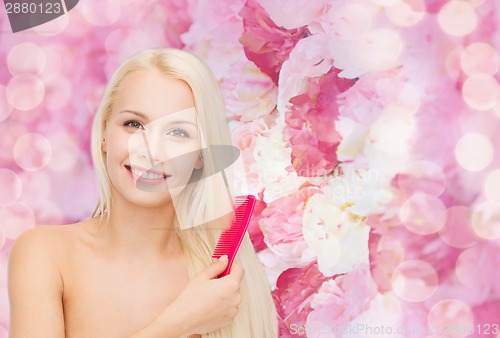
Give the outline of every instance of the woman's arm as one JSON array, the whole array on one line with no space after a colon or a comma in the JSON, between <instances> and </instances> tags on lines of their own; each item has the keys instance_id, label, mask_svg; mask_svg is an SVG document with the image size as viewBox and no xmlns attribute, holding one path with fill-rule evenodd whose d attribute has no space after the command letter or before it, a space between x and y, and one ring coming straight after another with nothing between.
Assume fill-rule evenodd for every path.
<instances>
[{"instance_id":1,"label":"woman's arm","mask_svg":"<svg viewBox=\"0 0 500 338\"><path fill-rule=\"evenodd\" d=\"M216 279L218 275L224 271L228 263L226 255L218 261L214 262L206 269L197 275L168 307L153 321L143 329L127 338L184 338L196 334L202 334L230 325L238 312L238 306L241 302L240 285L244 275L244 270L237 264L233 264L230 274L224 277Z\"/></svg>"},{"instance_id":2,"label":"woman's arm","mask_svg":"<svg viewBox=\"0 0 500 338\"><path fill-rule=\"evenodd\" d=\"M33 337L56 338L65 338L63 307L62 300L63 282L56 258L57 238L54 237L42 227L36 227L24 233L16 240L10 254L8 268L8 287L10 306L10 317L9 338L29 338Z\"/></svg>"}]
</instances>

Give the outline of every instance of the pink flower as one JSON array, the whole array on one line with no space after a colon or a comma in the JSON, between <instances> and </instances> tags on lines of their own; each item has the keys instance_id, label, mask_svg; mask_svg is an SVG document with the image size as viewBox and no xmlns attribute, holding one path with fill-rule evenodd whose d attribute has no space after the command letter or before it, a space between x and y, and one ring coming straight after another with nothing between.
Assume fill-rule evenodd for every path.
<instances>
[{"instance_id":1,"label":"pink flower","mask_svg":"<svg viewBox=\"0 0 500 338\"><path fill-rule=\"evenodd\" d=\"M279 27L269 18L269 16L262 7L256 0L247 0L240 14L243 19L244 32L239 40L243 46L247 58L253 62L265 73L270 76L274 83L278 83L279 72L284 61L288 59L289 54L299 40L309 34L306 27L289 30Z\"/></svg>"},{"instance_id":2,"label":"pink flower","mask_svg":"<svg viewBox=\"0 0 500 338\"><path fill-rule=\"evenodd\" d=\"M194 1L189 1L188 12L191 17L193 22L188 31L181 35L181 40L189 50L205 60L213 72L217 80L221 80L234 76L229 70L233 64L247 61L240 44L239 39L243 30L242 20L238 13L243 6L244 0L223 0L217 1L198 0Z\"/></svg>"},{"instance_id":3,"label":"pink flower","mask_svg":"<svg viewBox=\"0 0 500 338\"><path fill-rule=\"evenodd\" d=\"M256 146L256 140L264 131L268 130L270 124L274 123L274 120L270 118L272 116L268 115L261 118L248 122L231 121L230 123L232 139L233 144L239 148L241 152L241 157L243 164L244 173L242 173L242 178L245 182L246 188L250 193L256 195L260 193L263 188L257 172L250 170L256 161L254 154L255 144Z\"/></svg>"},{"instance_id":4,"label":"pink flower","mask_svg":"<svg viewBox=\"0 0 500 338\"><path fill-rule=\"evenodd\" d=\"M309 79L321 76L328 72L334 63L328 46L329 40L329 36L325 33L317 33L299 40L294 48L289 55L289 59L284 62L280 71L279 81L278 106L278 111L283 112L289 110L289 99L303 93L307 87Z\"/></svg>"},{"instance_id":5,"label":"pink flower","mask_svg":"<svg viewBox=\"0 0 500 338\"><path fill-rule=\"evenodd\" d=\"M263 231L265 237L264 241L272 251L291 266L303 266L311 262L316 256L313 250L308 246L303 237L302 232L302 215L306 200L315 193L317 187L309 186L301 189L289 196L279 198L267 204L267 207L261 213L262 217L259 224Z\"/></svg>"},{"instance_id":6,"label":"pink flower","mask_svg":"<svg viewBox=\"0 0 500 338\"><path fill-rule=\"evenodd\" d=\"M306 319L311 310L311 301L318 289L327 278L322 275L319 271L316 264L314 262L303 268L292 268L285 271L278 278L273 294L278 314L280 326L280 337L287 337L291 336L293 327L305 327Z\"/></svg>"},{"instance_id":7,"label":"pink flower","mask_svg":"<svg viewBox=\"0 0 500 338\"><path fill-rule=\"evenodd\" d=\"M349 325L350 321L368 309L370 303L377 293L376 286L367 268L363 268L354 270L348 273L326 281L322 284L317 293L313 296L310 304L312 309L307 318L306 326L310 331L309 337L320 337L320 331L328 331L334 333L338 332L340 338L342 330Z\"/></svg>"},{"instance_id":8,"label":"pink flower","mask_svg":"<svg viewBox=\"0 0 500 338\"><path fill-rule=\"evenodd\" d=\"M310 79L308 92L295 97L290 100L292 106L290 112L285 115L286 126L284 132L284 140L290 144L292 149L291 158L293 167L299 176L321 176L331 172L338 163L336 152L341 138L334 127L339 115L336 97L350 87L355 81L337 78L338 71L333 67L324 77Z\"/></svg>"},{"instance_id":9,"label":"pink flower","mask_svg":"<svg viewBox=\"0 0 500 338\"><path fill-rule=\"evenodd\" d=\"M161 20L161 26L168 28L164 30L165 32L166 38L170 45L175 48L182 48L184 45L181 40L181 35L188 30L192 23L192 19L189 14L187 10L189 0L170 0L162 3L166 7L165 10L168 20ZM150 18L143 20L138 21L140 22L144 22ZM146 13L150 14L152 12L148 11ZM141 2L141 6L145 4Z\"/></svg>"},{"instance_id":10,"label":"pink flower","mask_svg":"<svg viewBox=\"0 0 500 338\"><path fill-rule=\"evenodd\" d=\"M234 63L229 68L230 75L222 81L221 86L228 117L232 119L243 121L251 121L271 113L275 109L276 105L277 87L266 74L262 73L254 64L249 61Z\"/></svg>"}]
</instances>

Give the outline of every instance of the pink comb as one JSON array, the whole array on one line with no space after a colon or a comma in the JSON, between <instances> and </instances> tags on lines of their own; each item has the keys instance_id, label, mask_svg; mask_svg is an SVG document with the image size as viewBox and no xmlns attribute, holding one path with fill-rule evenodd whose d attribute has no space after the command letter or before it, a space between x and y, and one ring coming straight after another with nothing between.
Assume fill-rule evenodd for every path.
<instances>
[{"instance_id":1,"label":"pink comb","mask_svg":"<svg viewBox=\"0 0 500 338\"><path fill-rule=\"evenodd\" d=\"M229 273L233 262L248 226L253 210L255 203L255 196L251 195L245 195L243 196L237 196L234 202L235 206L234 217L229 228L227 230L223 231L218 241L212 256L212 258L217 259L224 255L228 255L228 263L226 269L216 277L219 278L225 276Z\"/></svg>"}]
</instances>

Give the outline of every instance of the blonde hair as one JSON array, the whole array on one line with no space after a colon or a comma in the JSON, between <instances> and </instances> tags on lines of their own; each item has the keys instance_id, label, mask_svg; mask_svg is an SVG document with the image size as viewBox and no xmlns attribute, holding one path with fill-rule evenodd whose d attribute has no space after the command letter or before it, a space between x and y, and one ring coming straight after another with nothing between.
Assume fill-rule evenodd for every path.
<instances>
[{"instance_id":1,"label":"blonde hair","mask_svg":"<svg viewBox=\"0 0 500 338\"><path fill-rule=\"evenodd\" d=\"M194 99L200 128L207 145L230 145L231 141L229 129L226 120L223 101L217 82L206 64L197 57L185 51L174 49L150 49L137 54L127 60L115 71L108 84L94 120L92 132L91 151L99 188L99 200L93 216L99 216L105 225L109 219L109 213L111 205L111 184L107 171L105 156L101 148L102 140L112 108L121 84L129 73L143 69L155 69L172 78L183 80L190 86ZM211 256L222 228L227 225L228 218L220 218L215 221L205 222L195 228L181 230L180 223L185 219L198 225L197 220L213 220L221 208L225 208L220 197L228 194L222 179L213 179L203 184L190 184L182 192L181 203L177 203L174 225L182 243L190 279L203 270L211 263ZM245 268L245 275L241 285L242 302L239 307L239 312L230 326L203 335L203 337L225 338L236 337L274 338L278 336L277 314L271 295L269 283L247 234L237 256L236 261ZM201 171L209 171L213 161L209 153L203 158L204 166ZM193 175L202 175L193 171Z\"/></svg>"}]
</instances>

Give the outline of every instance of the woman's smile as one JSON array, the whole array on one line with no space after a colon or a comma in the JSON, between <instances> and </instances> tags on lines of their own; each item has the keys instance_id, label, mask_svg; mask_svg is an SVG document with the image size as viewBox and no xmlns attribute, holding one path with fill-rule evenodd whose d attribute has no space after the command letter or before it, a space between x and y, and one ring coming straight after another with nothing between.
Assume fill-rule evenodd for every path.
<instances>
[{"instance_id":1,"label":"woman's smile","mask_svg":"<svg viewBox=\"0 0 500 338\"><path fill-rule=\"evenodd\" d=\"M129 165L125 165L125 167L136 184L145 185L153 185L164 184L171 175L166 173L150 169L146 170L147 169L140 168L135 166L133 167Z\"/></svg>"}]
</instances>

